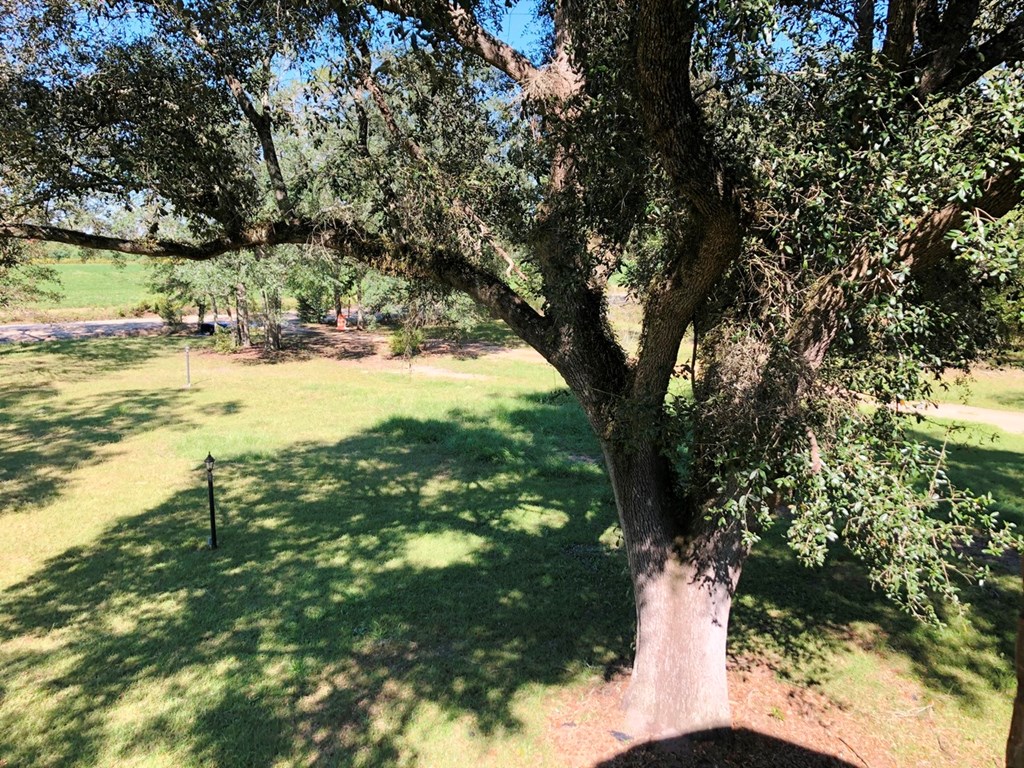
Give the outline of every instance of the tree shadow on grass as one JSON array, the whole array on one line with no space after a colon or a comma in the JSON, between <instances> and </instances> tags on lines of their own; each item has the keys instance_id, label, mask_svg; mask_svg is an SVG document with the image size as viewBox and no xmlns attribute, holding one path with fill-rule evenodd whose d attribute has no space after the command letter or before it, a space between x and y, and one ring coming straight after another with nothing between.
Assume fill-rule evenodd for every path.
<instances>
[{"instance_id":1,"label":"tree shadow on grass","mask_svg":"<svg viewBox=\"0 0 1024 768\"><path fill-rule=\"evenodd\" d=\"M0 513L46 504L59 494L73 468L96 460L106 447L144 430L172 424L186 423L183 415L184 393L176 390L149 391L132 389L56 402L52 395L37 397L31 393L0 393L0 409L7 417L0 429Z\"/></svg>"},{"instance_id":2,"label":"tree shadow on grass","mask_svg":"<svg viewBox=\"0 0 1024 768\"><path fill-rule=\"evenodd\" d=\"M971 444L954 446L949 457L949 472L952 479L961 487L967 487L978 493L991 493L1000 512L1004 518L1015 523L1019 527L1024 527L1024 464L1021 453L1002 449L999 434L983 426L968 433L972 443L977 440L984 441L984 445ZM953 440L958 438L954 433Z\"/></svg>"},{"instance_id":3,"label":"tree shadow on grass","mask_svg":"<svg viewBox=\"0 0 1024 768\"><path fill-rule=\"evenodd\" d=\"M291 763L350 766L408 765L439 740L466 746L522 728L515 698L538 684L559 684L584 665L598 666L629 655L633 611L623 557L593 545L615 517L607 482L598 466L577 461L573 454L598 451L575 404L556 393L524 398L524 404L483 422L462 411L445 421L394 419L334 445L302 444L271 458L254 453L217 466L220 550L205 550L205 488L178 494L144 514L119 522L93 544L69 550L0 597L0 753L14 765L116 764L143 757L222 766ZM817 573L799 567L775 530L747 566L734 616L733 651L773 649L810 670L864 621L880 627L890 645L909 656L927 685L968 698L1003 673L992 653L1013 648L1004 597L975 609L983 630L957 646L906 618L870 590L859 568L843 560Z\"/></svg>"},{"instance_id":4,"label":"tree shadow on grass","mask_svg":"<svg viewBox=\"0 0 1024 768\"><path fill-rule=\"evenodd\" d=\"M593 768L854 768L853 764L835 757L765 734L747 729L736 729L730 731L714 730L690 734L683 738L663 740L642 744L599 764Z\"/></svg>"},{"instance_id":5,"label":"tree shadow on grass","mask_svg":"<svg viewBox=\"0 0 1024 768\"><path fill-rule=\"evenodd\" d=\"M159 338L56 342L18 350L0 349L0 364L14 368L0 389L0 489L0 513L48 504L60 493L73 468L96 461L106 447L141 432L168 425L187 426L186 408L187 392L177 389L125 389L72 398L62 397L56 384L63 380L76 381L140 365L180 343ZM219 409L226 414L237 412L241 406L236 400L212 405L206 412Z\"/></svg>"},{"instance_id":6,"label":"tree shadow on grass","mask_svg":"<svg viewBox=\"0 0 1024 768\"><path fill-rule=\"evenodd\" d=\"M269 353L258 346L234 352L248 365L269 364L319 358L342 360L359 360L376 356L397 357L390 353L388 343L397 326L381 326L373 330L359 330L351 327L347 330L338 330L328 325L303 324L299 326L293 326L283 340L283 349ZM490 322L480 324L468 331L464 340L451 339L451 328L430 328L418 354L419 359L450 356L460 359L474 359L511 349L527 347L503 324Z\"/></svg>"},{"instance_id":7,"label":"tree shadow on grass","mask_svg":"<svg viewBox=\"0 0 1024 768\"><path fill-rule=\"evenodd\" d=\"M0 393L0 410L8 417L0 429L0 514L45 505L59 495L74 468L97 461L107 447L143 431L169 425L182 426L189 423L185 413L187 394L179 390L148 390L129 389L56 402L51 395L36 396L32 393ZM207 408L206 414L219 408L225 413L236 413L241 406L236 402L224 402Z\"/></svg>"},{"instance_id":8,"label":"tree shadow on grass","mask_svg":"<svg viewBox=\"0 0 1024 768\"><path fill-rule=\"evenodd\" d=\"M533 464L533 440L463 416L459 422L393 419L337 445L301 444L273 459L251 455L217 465L218 506L229 516L217 532L222 547L214 552L197 545L205 536L205 489L179 494L141 516L119 522L94 544L70 550L6 593L0 602L0 669L8 705L0 709L0 752L16 765L119 763L141 755L173 754L175 760L222 766L304 762L316 765L375 766L417 763L416 733L461 734L472 743L522 728L514 700L533 685L563 682L583 665L598 665L629 652L631 606L622 557L591 546L614 517L599 469L566 461Z\"/></svg>"}]
</instances>

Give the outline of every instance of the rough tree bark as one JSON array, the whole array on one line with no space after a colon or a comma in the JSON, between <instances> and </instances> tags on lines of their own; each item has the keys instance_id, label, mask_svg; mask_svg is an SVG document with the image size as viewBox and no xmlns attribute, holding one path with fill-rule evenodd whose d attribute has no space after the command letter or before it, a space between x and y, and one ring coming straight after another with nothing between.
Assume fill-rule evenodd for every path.
<instances>
[{"instance_id":1,"label":"rough tree bark","mask_svg":"<svg viewBox=\"0 0 1024 768\"><path fill-rule=\"evenodd\" d=\"M667 738L731 727L726 668L727 634L731 603L745 553L735 528L703 530L701 515L683 515L688 505L673 494L674 484L668 463L652 439L629 450L604 442L604 453L620 516L634 590L637 616L636 650L629 688L624 703L626 732L641 738Z\"/></svg>"}]
</instances>

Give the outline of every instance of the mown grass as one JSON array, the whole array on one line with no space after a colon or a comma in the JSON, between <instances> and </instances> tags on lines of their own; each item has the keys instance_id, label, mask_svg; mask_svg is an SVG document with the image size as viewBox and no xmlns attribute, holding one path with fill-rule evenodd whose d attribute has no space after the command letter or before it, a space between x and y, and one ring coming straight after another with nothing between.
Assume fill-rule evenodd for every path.
<instances>
[{"instance_id":1,"label":"mown grass","mask_svg":"<svg viewBox=\"0 0 1024 768\"><path fill-rule=\"evenodd\" d=\"M549 761L538 704L546 693L628 651L630 605L621 560L597 544L615 514L600 469L577 456L597 452L584 420L567 397L549 394L550 372L539 366L452 361L458 372L492 378L433 381L319 360L263 366L193 353L193 389L183 390L177 340L134 339L1 350L4 466L3 557L0 609L0 754L13 765L293 765L312 759L339 765L513 765L542 765ZM207 549L204 474L197 469L208 450L216 456L221 549Z\"/></svg>"},{"instance_id":2,"label":"mown grass","mask_svg":"<svg viewBox=\"0 0 1024 768\"><path fill-rule=\"evenodd\" d=\"M559 764L549 747L546 701L630 654L632 606L623 556L599 543L616 516L596 443L579 408L547 366L491 356L430 361L462 378L413 377L404 370L315 357L252 365L252 359L192 352L192 389L183 389L182 339L156 337L0 348L0 757L12 765L144 765L539 766ZM913 740L894 711L929 706L940 733L983 763L999 754L1009 714L1016 579L1005 576L972 594L971 626L952 615L946 629L926 628L902 616L869 588L860 570L839 551L820 572L802 570L788 553L780 528L765 541L746 569L734 618L732 651L773 658L782 674L817 684L845 706L877 716L896 753L942 754ZM1009 511L1021 509L1014 477L1024 445L1013 442L954 455L954 470L990 482ZM209 551L203 457L215 455L220 549Z\"/></svg>"}]
</instances>

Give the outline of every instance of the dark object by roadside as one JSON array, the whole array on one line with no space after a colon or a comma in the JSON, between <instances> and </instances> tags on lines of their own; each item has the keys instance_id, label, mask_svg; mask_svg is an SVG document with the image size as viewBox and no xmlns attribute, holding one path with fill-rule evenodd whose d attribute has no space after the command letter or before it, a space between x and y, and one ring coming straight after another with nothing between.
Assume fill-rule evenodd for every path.
<instances>
[{"instance_id":1,"label":"dark object by roadside","mask_svg":"<svg viewBox=\"0 0 1024 768\"><path fill-rule=\"evenodd\" d=\"M213 335L215 329L213 323L202 323L198 332L198 335ZM218 321L217 326L222 330L230 329L230 324L223 321Z\"/></svg>"}]
</instances>

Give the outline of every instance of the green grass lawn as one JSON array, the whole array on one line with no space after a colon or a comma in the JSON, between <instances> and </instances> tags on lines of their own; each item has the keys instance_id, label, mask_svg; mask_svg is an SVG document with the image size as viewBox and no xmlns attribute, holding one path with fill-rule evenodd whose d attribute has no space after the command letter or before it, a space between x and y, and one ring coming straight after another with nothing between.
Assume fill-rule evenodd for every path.
<instances>
[{"instance_id":1,"label":"green grass lawn","mask_svg":"<svg viewBox=\"0 0 1024 768\"><path fill-rule=\"evenodd\" d=\"M154 337L0 348L0 711L0 762L15 766L292 766L557 766L548 735L548 702L630 654L633 610L623 554L600 543L616 514L596 443L579 408L549 367L512 358L434 359L448 377L413 376L401 369L317 357L260 363L248 357L192 352L192 389L183 389L182 339ZM1009 716L1016 579L1005 574L972 593L971 625L952 615L947 629L921 627L889 607L840 551L820 573L797 567L778 529L769 536L743 574L732 633L733 651L773 658L781 674L816 685L845 706L879 712L879 732L890 733L895 755L916 749L900 735L906 723L890 715L894 676L941 720L942 733L983 765L999 756ZM1020 514L1020 442L956 453L954 471L993 484L1009 514ZM220 550L208 551L204 456L215 456Z\"/></svg>"},{"instance_id":2,"label":"green grass lawn","mask_svg":"<svg viewBox=\"0 0 1024 768\"><path fill-rule=\"evenodd\" d=\"M455 360L446 365L481 379L426 380L322 360L266 365L192 354L193 389L184 391L179 340L133 339L0 350L3 390L2 564L0 614L0 753L14 765L292 765L329 753L339 765L463 764L542 765L547 759L536 712L544 694L629 651L630 603L621 558L602 549L597 539L615 518L610 492L596 465L578 460L579 454L598 455L585 421L544 367ZM204 473L197 470L208 450L216 457L221 549L207 551Z\"/></svg>"}]
</instances>

